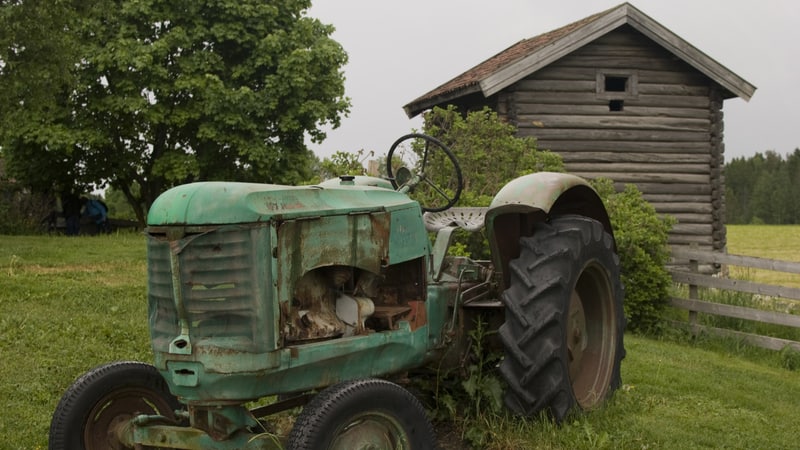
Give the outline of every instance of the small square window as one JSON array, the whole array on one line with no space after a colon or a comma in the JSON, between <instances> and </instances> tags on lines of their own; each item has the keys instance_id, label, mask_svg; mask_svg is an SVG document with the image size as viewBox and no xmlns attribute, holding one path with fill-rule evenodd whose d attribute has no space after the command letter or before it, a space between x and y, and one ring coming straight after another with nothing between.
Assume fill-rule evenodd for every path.
<instances>
[{"instance_id":1,"label":"small square window","mask_svg":"<svg viewBox=\"0 0 800 450\"><path fill-rule=\"evenodd\" d=\"M638 97L638 75L637 71L598 70L596 73L596 93L598 99L610 100L635 99ZM616 109L620 111L623 109Z\"/></svg>"},{"instance_id":2,"label":"small square window","mask_svg":"<svg viewBox=\"0 0 800 450\"><path fill-rule=\"evenodd\" d=\"M605 84L604 88L605 92L626 92L629 79L628 77L618 76L605 76Z\"/></svg>"},{"instance_id":3,"label":"small square window","mask_svg":"<svg viewBox=\"0 0 800 450\"><path fill-rule=\"evenodd\" d=\"M609 103L609 111L623 111L624 107L624 100L610 100Z\"/></svg>"}]
</instances>

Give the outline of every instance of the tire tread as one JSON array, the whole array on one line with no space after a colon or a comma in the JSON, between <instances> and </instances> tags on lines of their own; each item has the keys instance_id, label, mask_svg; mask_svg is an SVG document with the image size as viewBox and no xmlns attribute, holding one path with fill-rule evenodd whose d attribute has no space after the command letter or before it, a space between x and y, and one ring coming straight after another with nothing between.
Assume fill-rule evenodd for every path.
<instances>
[{"instance_id":1,"label":"tire tread","mask_svg":"<svg viewBox=\"0 0 800 450\"><path fill-rule=\"evenodd\" d=\"M505 397L506 406L516 413L529 417L544 410L558 421L563 420L577 405L569 376L564 333L571 292L584 262L586 250L597 253L609 270L614 290L615 314L619 325L614 364L609 394L620 385L619 365L625 353L622 344L622 331L624 327L624 317L622 313L622 289L619 279L619 258L613 250L613 240L600 223L587 217L570 215L557 217L550 221L537 224L532 235L520 239L520 257L510 262L510 287L500 296L506 310L506 320L499 330L500 339L506 349L505 357L500 366L500 372L508 386Z\"/></svg>"}]
</instances>

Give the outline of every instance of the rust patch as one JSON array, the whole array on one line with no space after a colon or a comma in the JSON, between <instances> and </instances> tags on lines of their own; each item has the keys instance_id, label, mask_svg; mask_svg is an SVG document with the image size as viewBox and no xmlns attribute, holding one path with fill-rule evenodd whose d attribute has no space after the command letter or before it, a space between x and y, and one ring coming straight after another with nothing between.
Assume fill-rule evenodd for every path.
<instances>
[{"instance_id":1,"label":"rust patch","mask_svg":"<svg viewBox=\"0 0 800 450\"><path fill-rule=\"evenodd\" d=\"M410 324L411 330L413 331L428 323L427 318L427 313L426 302L422 301L414 300L416 301L409 301L408 306L412 309L407 318L407 319Z\"/></svg>"}]
</instances>

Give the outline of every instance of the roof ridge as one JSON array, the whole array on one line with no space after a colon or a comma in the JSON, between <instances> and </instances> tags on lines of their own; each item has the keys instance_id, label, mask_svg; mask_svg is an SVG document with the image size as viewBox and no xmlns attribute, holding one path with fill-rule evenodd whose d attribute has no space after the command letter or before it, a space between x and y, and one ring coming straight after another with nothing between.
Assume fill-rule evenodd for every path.
<instances>
[{"instance_id":1,"label":"roof ridge","mask_svg":"<svg viewBox=\"0 0 800 450\"><path fill-rule=\"evenodd\" d=\"M749 100L756 88L752 85L629 3L625 2L616 6L531 38L521 40L405 105L404 110L408 116L412 117L429 107L469 95L478 93L488 97L584 45L608 33L622 25L626 24L688 64L725 89L728 96L736 96Z\"/></svg>"},{"instance_id":2,"label":"roof ridge","mask_svg":"<svg viewBox=\"0 0 800 450\"><path fill-rule=\"evenodd\" d=\"M543 47L570 33L575 31L620 8L630 6L629 2L625 2L616 6L570 23L559 28L530 37L522 39L500 51L476 65L470 68L448 81L440 85L410 102L405 107L408 113L408 106L424 99L443 96L456 91L465 90L478 85L480 81L486 73L497 71L520 60L538 48Z\"/></svg>"}]
</instances>

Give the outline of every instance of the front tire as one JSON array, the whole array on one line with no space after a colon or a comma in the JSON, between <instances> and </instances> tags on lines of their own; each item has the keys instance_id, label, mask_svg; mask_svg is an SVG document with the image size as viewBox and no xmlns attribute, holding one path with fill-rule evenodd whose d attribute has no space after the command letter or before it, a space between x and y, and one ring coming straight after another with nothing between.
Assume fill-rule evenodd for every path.
<instances>
[{"instance_id":1,"label":"front tire","mask_svg":"<svg viewBox=\"0 0 800 450\"><path fill-rule=\"evenodd\" d=\"M166 383L155 367L142 363L125 361L107 364L94 368L77 379L67 390L62 397L53 415L49 435L49 449L54 450L75 449L94 450L114 448L126 448L117 439L116 430L122 423L140 414L159 415L175 421L175 411L182 406L169 391Z\"/></svg>"},{"instance_id":2,"label":"front tire","mask_svg":"<svg viewBox=\"0 0 800 450\"><path fill-rule=\"evenodd\" d=\"M337 384L322 391L306 406L298 417L288 439L287 450L343 450L366 449L409 450L436 448L435 433L424 409L420 403L409 391L391 382L378 379L362 379Z\"/></svg>"},{"instance_id":3,"label":"front tire","mask_svg":"<svg viewBox=\"0 0 800 450\"><path fill-rule=\"evenodd\" d=\"M520 256L509 264L510 286L501 296L506 309L506 321L498 331L505 348L505 357L499 369L508 386L504 403L517 414L531 416L545 410L559 423L573 410L591 410L601 405L621 384L620 363L624 357L623 334L625 322L622 302L623 292L619 271L619 259L615 252L613 239L596 220L580 216L561 216L536 225L531 236L520 238Z\"/></svg>"}]
</instances>

